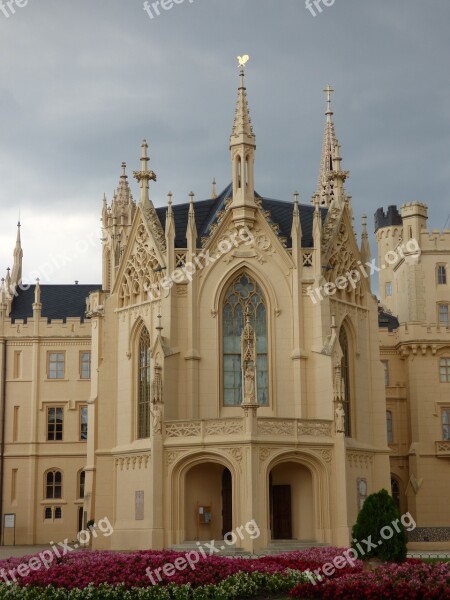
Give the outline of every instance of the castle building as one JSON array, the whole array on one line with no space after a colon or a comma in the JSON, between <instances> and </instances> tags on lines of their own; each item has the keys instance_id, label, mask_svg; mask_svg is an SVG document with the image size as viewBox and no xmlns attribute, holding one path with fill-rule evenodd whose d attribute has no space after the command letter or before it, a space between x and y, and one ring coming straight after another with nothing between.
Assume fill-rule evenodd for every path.
<instances>
[{"instance_id":1,"label":"castle building","mask_svg":"<svg viewBox=\"0 0 450 600\"><path fill-rule=\"evenodd\" d=\"M352 201L344 187L348 172L344 170L334 127L330 86L326 91L326 121L318 187L310 204L300 204L297 192L292 201L266 198L257 188L254 172L256 145L241 68L235 118L230 141L232 183L218 194L214 184L210 199L174 203L170 193L166 207L154 207L150 192L157 178L149 166L148 145L142 142L140 168L133 173L140 186L140 201L134 202L124 164L113 202L103 201L103 283L91 286L21 285L22 242L18 239L12 274L3 283L0 299L0 358L2 423L2 514L16 514L16 543L28 544L75 537L88 520L109 517L115 534L92 540L95 548L119 549L171 547L196 540L220 539L254 520L262 535L237 537L237 546L253 553L281 540L347 545L359 510L367 494L390 486L389 447L387 443L385 391L379 345L378 303L360 266L371 259L366 226L359 246L352 227ZM4 528L4 541L12 532Z\"/></svg>"},{"instance_id":2,"label":"castle building","mask_svg":"<svg viewBox=\"0 0 450 600\"><path fill-rule=\"evenodd\" d=\"M450 342L449 319L450 289L450 229L427 231L427 206L417 201L400 207L390 206L386 213L380 208L375 215L375 223L379 265L385 265L380 272L380 303L386 310L380 319L380 348L386 387L388 444L391 450L391 482L393 495L403 512L408 510L415 516L418 526L410 535L410 540L418 547L448 548L450 537L450 509L448 500L450 485L449 467L450 451ZM413 239L420 252L398 252L399 247L406 247ZM391 253L393 260L385 260Z\"/></svg>"}]
</instances>

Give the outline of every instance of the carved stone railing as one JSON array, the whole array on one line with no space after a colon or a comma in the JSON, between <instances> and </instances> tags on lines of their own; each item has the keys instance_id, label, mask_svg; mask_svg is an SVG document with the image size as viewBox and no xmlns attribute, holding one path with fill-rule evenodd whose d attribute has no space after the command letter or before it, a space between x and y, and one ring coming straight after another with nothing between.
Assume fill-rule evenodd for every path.
<instances>
[{"instance_id":1,"label":"carved stone railing","mask_svg":"<svg viewBox=\"0 0 450 600\"><path fill-rule=\"evenodd\" d=\"M436 446L436 455L439 457L444 457L442 458L450 457L450 441L437 441L435 442Z\"/></svg>"},{"instance_id":2,"label":"carved stone railing","mask_svg":"<svg viewBox=\"0 0 450 600\"><path fill-rule=\"evenodd\" d=\"M167 422L164 428L166 441L170 442L182 439L193 441L202 441L216 437L242 436L244 432L244 420L239 418L226 418L222 419L182 421ZM258 437L265 439L269 437L296 441L304 437L332 437L332 421L322 420L288 419L274 418L258 418Z\"/></svg>"},{"instance_id":3,"label":"carved stone railing","mask_svg":"<svg viewBox=\"0 0 450 600\"><path fill-rule=\"evenodd\" d=\"M191 421L179 421L169 422L165 424L165 435L168 439L191 438L198 438L202 439L217 436L243 435L243 419L229 418L227 419L201 420Z\"/></svg>"},{"instance_id":4,"label":"carved stone railing","mask_svg":"<svg viewBox=\"0 0 450 600\"><path fill-rule=\"evenodd\" d=\"M324 420L284 419L269 418L265 419L262 418L258 420L258 434L261 436L275 436L297 438L304 436L325 437L332 437L332 422Z\"/></svg>"}]
</instances>

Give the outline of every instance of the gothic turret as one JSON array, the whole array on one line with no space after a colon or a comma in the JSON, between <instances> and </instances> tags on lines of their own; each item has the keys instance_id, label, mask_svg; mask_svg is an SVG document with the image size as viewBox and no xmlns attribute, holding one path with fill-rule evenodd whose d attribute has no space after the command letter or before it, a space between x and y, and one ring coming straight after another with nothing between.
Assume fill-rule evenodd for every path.
<instances>
[{"instance_id":1,"label":"gothic turret","mask_svg":"<svg viewBox=\"0 0 450 600\"><path fill-rule=\"evenodd\" d=\"M251 122L244 79L244 66L240 68L240 86L238 90L238 94L235 119L230 140L230 147L233 171L233 200L231 206L233 210L233 220L244 225L252 226L255 219L256 204L255 199L254 166L256 140Z\"/></svg>"},{"instance_id":2,"label":"gothic turret","mask_svg":"<svg viewBox=\"0 0 450 600\"><path fill-rule=\"evenodd\" d=\"M103 289L110 290L114 282L115 273L120 261L120 258L128 241L129 234L135 213L136 207L128 182L128 177L126 173L126 163L122 162L121 168L122 172L120 176L118 188L115 190L110 207L105 194L103 198L102 206L103 248Z\"/></svg>"}]
</instances>

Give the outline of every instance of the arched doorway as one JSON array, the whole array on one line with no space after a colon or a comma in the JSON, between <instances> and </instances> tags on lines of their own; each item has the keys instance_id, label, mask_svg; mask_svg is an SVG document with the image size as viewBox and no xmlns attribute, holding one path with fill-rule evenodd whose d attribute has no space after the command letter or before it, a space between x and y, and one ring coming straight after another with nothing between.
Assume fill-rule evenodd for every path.
<instances>
[{"instance_id":1,"label":"arched doorway","mask_svg":"<svg viewBox=\"0 0 450 600\"><path fill-rule=\"evenodd\" d=\"M313 484L311 471L302 464L295 462L282 462L271 469L269 476L269 514L271 535L273 540L290 539L309 541L315 540L315 520L313 498Z\"/></svg>"},{"instance_id":2,"label":"arched doorway","mask_svg":"<svg viewBox=\"0 0 450 600\"><path fill-rule=\"evenodd\" d=\"M233 529L233 479L230 470L221 464L213 462L202 462L192 467L186 472L185 479L185 541L200 540L223 539L224 535Z\"/></svg>"}]
</instances>

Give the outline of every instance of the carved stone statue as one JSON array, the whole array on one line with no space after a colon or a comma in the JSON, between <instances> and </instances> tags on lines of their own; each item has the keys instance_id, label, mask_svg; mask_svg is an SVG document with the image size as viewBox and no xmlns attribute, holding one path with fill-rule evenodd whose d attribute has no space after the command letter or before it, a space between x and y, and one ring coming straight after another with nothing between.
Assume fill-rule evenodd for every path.
<instances>
[{"instance_id":1,"label":"carved stone statue","mask_svg":"<svg viewBox=\"0 0 450 600\"><path fill-rule=\"evenodd\" d=\"M245 325L242 332L241 339L241 361L244 379L243 400L244 404L256 404L256 359L257 355L256 348L256 333L250 322L249 308L247 307L245 315Z\"/></svg>"},{"instance_id":2,"label":"carved stone statue","mask_svg":"<svg viewBox=\"0 0 450 600\"><path fill-rule=\"evenodd\" d=\"M244 385L244 403L255 403L255 372L253 366L247 365L244 376L245 380Z\"/></svg>"},{"instance_id":3,"label":"carved stone statue","mask_svg":"<svg viewBox=\"0 0 450 600\"><path fill-rule=\"evenodd\" d=\"M335 412L336 433L345 433L345 410L344 410L342 402L339 402Z\"/></svg>"},{"instance_id":4,"label":"carved stone statue","mask_svg":"<svg viewBox=\"0 0 450 600\"><path fill-rule=\"evenodd\" d=\"M153 401L151 409L152 425L152 430L154 434L158 434L162 433L162 412L159 406L160 405Z\"/></svg>"}]
</instances>

